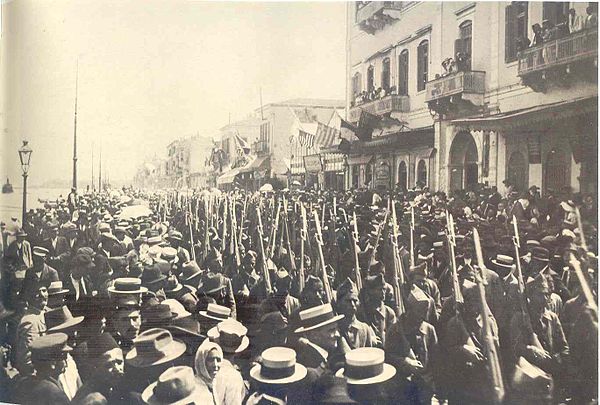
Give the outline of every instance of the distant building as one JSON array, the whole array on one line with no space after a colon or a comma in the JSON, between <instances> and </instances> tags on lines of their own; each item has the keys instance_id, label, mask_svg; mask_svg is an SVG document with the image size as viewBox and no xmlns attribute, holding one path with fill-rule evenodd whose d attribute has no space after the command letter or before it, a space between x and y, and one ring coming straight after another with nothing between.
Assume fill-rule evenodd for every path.
<instances>
[{"instance_id":1,"label":"distant building","mask_svg":"<svg viewBox=\"0 0 600 405\"><path fill-rule=\"evenodd\" d=\"M349 68L348 120L357 125L362 109L378 116L396 118L403 125L384 131L374 131L372 139L353 142L347 156L346 186L378 188L425 186L449 192L460 189L473 189L482 185L496 186L502 194L510 183L516 190L524 190L533 185L541 186L542 193L568 191L594 192L597 188L597 27L587 27L577 32L569 33L567 14L572 6L580 17L586 15L587 2L367 2L350 3ZM559 27L553 31L553 38L537 46L528 46L534 37L531 27L545 20Z\"/></svg>"}]
</instances>

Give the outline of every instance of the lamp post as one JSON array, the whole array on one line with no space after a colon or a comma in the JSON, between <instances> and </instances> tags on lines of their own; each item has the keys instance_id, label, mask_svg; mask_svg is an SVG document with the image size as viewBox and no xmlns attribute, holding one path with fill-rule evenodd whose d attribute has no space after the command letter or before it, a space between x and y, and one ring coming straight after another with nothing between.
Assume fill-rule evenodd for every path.
<instances>
[{"instance_id":1,"label":"lamp post","mask_svg":"<svg viewBox=\"0 0 600 405\"><path fill-rule=\"evenodd\" d=\"M27 206L27 180L30 163L31 153L32 155L32 149L24 139L22 147L18 151L20 159L23 174L23 193L22 216L22 225L26 224L25 223Z\"/></svg>"}]
</instances>

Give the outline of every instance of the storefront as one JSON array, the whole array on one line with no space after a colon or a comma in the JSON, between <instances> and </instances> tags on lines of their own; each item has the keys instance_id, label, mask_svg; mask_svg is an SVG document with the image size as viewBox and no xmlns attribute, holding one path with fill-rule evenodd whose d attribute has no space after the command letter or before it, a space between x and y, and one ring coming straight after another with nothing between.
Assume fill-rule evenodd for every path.
<instances>
[{"instance_id":1,"label":"storefront","mask_svg":"<svg viewBox=\"0 0 600 405\"><path fill-rule=\"evenodd\" d=\"M324 184L326 189L340 191L344 190L344 155L340 153L334 153L329 152L325 153L321 153L321 159L323 163L324 177Z\"/></svg>"},{"instance_id":2,"label":"storefront","mask_svg":"<svg viewBox=\"0 0 600 405\"><path fill-rule=\"evenodd\" d=\"M318 178L323 175L323 167L320 154L314 154L314 155L303 156L304 162L304 166L306 175L305 180L305 184L306 188L320 189L321 185L323 184L323 180Z\"/></svg>"},{"instance_id":3,"label":"storefront","mask_svg":"<svg viewBox=\"0 0 600 405\"><path fill-rule=\"evenodd\" d=\"M504 191L504 180L518 191L523 191L534 185L540 187L543 193L581 192L588 193L597 193L597 97L563 101L485 117L454 120L447 130L448 154L445 161L448 190L467 189L478 183L484 183Z\"/></svg>"}]
</instances>

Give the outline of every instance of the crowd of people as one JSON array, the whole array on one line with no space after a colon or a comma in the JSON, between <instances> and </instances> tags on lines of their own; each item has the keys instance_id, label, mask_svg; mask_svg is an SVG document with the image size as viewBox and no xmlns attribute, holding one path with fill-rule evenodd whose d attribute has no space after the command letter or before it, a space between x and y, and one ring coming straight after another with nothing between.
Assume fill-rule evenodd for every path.
<instances>
[{"instance_id":1,"label":"crowd of people","mask_svg":"<svg viewBox=\"0 0 600 405\"><path fill-rule=\"evenodd\" d=\"M569 194L542 196L534 186L525 192L502 195L492 188L449 195L424 188L405 192L283 190L274 192L154 191L127 189L70 197L29 212L22 226L4 226L0 298L0 342L3 356L0 371L0 401L27 404L328 404L405 404L597 403L597 209L595 197Z\"/></svg>"}]
</instances>

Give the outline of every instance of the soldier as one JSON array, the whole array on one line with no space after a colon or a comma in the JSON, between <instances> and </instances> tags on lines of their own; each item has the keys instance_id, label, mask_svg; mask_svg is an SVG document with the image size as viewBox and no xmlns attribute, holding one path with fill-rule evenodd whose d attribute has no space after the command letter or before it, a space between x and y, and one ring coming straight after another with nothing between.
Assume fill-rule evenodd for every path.
<instances>
[{"instance_id":1,"label":"soldier","mask_svg":"<svg viewBox=\"0 0 600 405\"><path fill-rule=\"evenodd\" d=\"M358 291L355 284L348 277L338 288L336 292L336 300L335 307L338 313L345 316L338 323L339 330L341 335L346 341L351 349L363 347L381 347L381 341L369 325L356 319L356 314L360 303Z\"/></svg>"},{"instance_id":2,"label":"soldier","mask_svg":"<svg viewBox=\"0 0 600 405\"><path fill-rule=\"evenodd\" d=\"M381 273L375 276L367 276L364 281L364 286L361 292L360 305L357 314L358 319L368 324L375 332L382 345L385 345L385 338L387 331L396 321L396 317L392 309L384 304L385 288L385 281Z\"/></svg>"}]
</instances>

